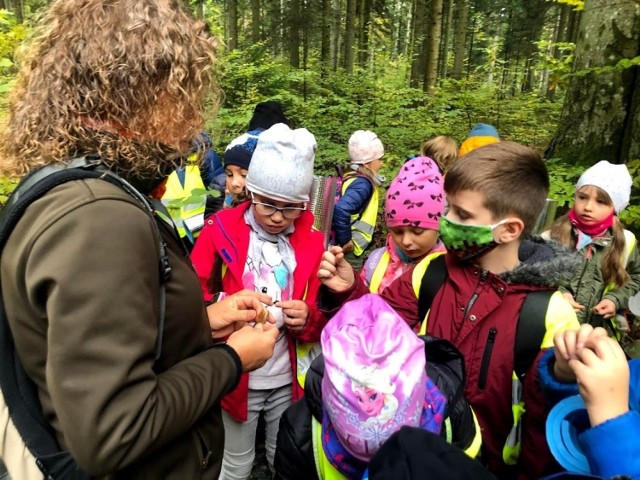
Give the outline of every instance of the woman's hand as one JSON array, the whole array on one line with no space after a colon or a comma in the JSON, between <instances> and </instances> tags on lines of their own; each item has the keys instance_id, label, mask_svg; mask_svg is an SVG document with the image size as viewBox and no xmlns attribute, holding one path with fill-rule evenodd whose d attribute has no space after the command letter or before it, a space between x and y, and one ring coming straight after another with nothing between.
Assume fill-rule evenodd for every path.
<instances>
[{"instance_id":1,"label":"woman's hand","mask_svg":"<svg viewBox=\"0 0 640 480\"><path fill-rule=\"evenodd\" d=\"M208 306L207 311L208 316L213 338L219 338L227 336L246 325L249 322L254 322L260 318L266 318L266 322L275 323L275 319L270 315L264 305L272 305L272 300L270 296L250 290L245 289L236 293Z\"/></svg>"},{"instance_id":2,"label":"woman's hand","mask_svg":"<svg viewBox=\"0 0 640 480\"><path fill-rule=\"evenodd\" d=\"M227 340L227 345L234 349L240 358L242 364L243 372L248 372L256 369L262 367L273 354L274 347L279 333L278 328L270 324L256 324L254 328L245 325L245 326L232 333Z\"/></svg>"},{"instance_id":3,"label":"woman's hand","mask_svg":"<svg viewBox=\"0 0 640 480\"><path fill-rule=\"evenodd\" d=\"M342 248L338 246L332 246L329 250L324 252L317 275L320 281L327 287L336 292L346 291L352 287L355 281L355 277L354 272L351 266L344 258L344 253Z\"/></svg>"}]
</instances>

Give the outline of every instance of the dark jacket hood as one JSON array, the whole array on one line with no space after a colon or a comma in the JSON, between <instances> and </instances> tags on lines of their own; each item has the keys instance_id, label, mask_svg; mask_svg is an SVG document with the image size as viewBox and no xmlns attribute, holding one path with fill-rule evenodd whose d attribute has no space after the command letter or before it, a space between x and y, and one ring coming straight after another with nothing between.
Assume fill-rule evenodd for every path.
<instances>
[{"instance_id":1,"label":"dark jacket hood","mask_svg":"<svg viewBox=\"0 0 640 480\"><path fill-rule=\"evenodd\" d=\"M519 249L520 264L515 268L498 276L510 284L524 284L543 287L554 286L565 284L574 277L581 261L578 251L573 251L553 240L546 240L537 235L530 235L523 240Z\"/></svg>"}]
</instances>

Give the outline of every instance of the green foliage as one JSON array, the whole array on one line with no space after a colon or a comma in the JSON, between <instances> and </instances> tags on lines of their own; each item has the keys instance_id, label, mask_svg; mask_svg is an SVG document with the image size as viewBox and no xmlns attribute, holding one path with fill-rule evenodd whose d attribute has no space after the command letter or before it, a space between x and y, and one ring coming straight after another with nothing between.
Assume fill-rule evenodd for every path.
<instances>
[{"instance_id":1,"label":"green foliage","mask_svg":"<svg viewBox=\"0 0 640 480\"><path fill-rule=\"evenodd\" d=\"M19 180L13 179L6 179L0 178L0 206L5 204L10 194L16 186Z\"/></svg>"},{"instance_id":2,"label":"green foliage","mask_svg":"<svg viewBox=\"0 0 640 480\"><path fill-rule=\"evenodd\" d=\"M611 65L598 67L593 67L579 70L575 72L564 75L563 80L566 80L573 77L583 78L589 75L600 75L619 72L640 65L640 56L632 58L624 58L618 61L615 65Z\"/></svg>"},{"instance_id":3,"label":"green foliage","mask_svg":"<svg viewBox=\"0 0 640 480\"><path fill-rule=\"evenodd\" d=\"M255 104L268 99L280 100L293 127L304 127L315 134L318 144L316 159L316 174L332 174L336 163L348 163L347 142L352 132L359 129L370 129L377 133L385 145L385 161L382 172L390 179L408 155L415 154L424 139L441 134L448 135L461 142L477 122L491 123L497 128L503 138L524 143L543 151L550 140L562 105L549 102L533 93L504 98L496 86L487 85L476 79L459 81L445 80L430 94L406 86L406 63L404 59L376 64L373 72L360 70L349 76L340 70L322 77L314 64L309 70L296 70L283 65L269 55L263 45L257 44L247 50L229 53L224 62L222 84L225 100L216 117L206 125L213 134L216 146L219 152L235 137L245 131Z\"/></svg>"},{"instance_id":4,"label":"green foliage","mask_svg":"<svg viewBox=\"0 0 640 480\"><path fill-rule=\"evenodd\" d=\"M573 6L575 11L580 11L584 9L584 1L582 0L555 0L560 4L564 4L568 5Z\"/></svg>"},{"instance_id":5,"label":"green foliage","mask_svg":"<svg viewBox=\"0 0 640 480\"><path fill-rule=\"evenodd\" d=\"M24 24L17 24L15 18L14 14L6 10L0 10L0 95L4 104L5 93L9 91L13 82L17 68L15 64L15 53L19 45L26 37L28 30Z\"/></svg>"}]
</instances>

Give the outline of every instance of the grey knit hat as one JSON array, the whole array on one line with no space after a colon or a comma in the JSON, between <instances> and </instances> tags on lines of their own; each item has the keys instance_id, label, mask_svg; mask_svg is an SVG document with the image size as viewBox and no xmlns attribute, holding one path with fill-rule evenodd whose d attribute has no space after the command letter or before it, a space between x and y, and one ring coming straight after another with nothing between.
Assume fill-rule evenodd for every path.
<instances>
[{"instance_id":1,"label":"grey knit hat","mask_svg":"<svg viewBox=\"0 0 640 480\"><path fill-rule=\"evenodd\" d=\"M261 133L249 167L246 179L246 186L249 191L277 200L285 202L308 202L313 179L313 166L316 148L316 141L314 135L304 128L293 130L283 123L278 123Z\"/></svg>"},{"instance_id":2,"label":"grey knit hat","mask_svg":"<svg viewBox=\"0 0 640 480\"><path fill-rule=\"evenodd\" d=\"M352 163L362 165L381 158L384 154L384 148L382 142L373 131L358 130L351 135L348 144L349 155Z\"/></svg>"}]
</instances>

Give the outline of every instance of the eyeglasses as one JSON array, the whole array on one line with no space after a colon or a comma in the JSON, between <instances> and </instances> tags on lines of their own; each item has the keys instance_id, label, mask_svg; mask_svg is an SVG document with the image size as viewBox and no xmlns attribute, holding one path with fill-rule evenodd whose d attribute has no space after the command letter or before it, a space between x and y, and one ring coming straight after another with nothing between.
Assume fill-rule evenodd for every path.
<instances>
[{"instance_id":1,"label":"eyeglasses","mask_svg":"<svg viewBox=\"0 0 640 480\"><path fill-rule=\"evenodd\" d=\"M252 203L255 207L256 212L261 215L269 216L274 215L278 210L282 214L284 218L289 219L295 219L299 217L306 208L306 202L303 207L286 207L282 208L269 204L256 201L254 197L253 193L251 193Z\"/></svg>"}]
</instances>

